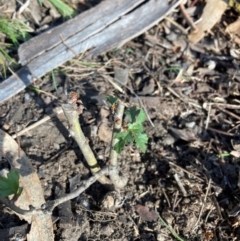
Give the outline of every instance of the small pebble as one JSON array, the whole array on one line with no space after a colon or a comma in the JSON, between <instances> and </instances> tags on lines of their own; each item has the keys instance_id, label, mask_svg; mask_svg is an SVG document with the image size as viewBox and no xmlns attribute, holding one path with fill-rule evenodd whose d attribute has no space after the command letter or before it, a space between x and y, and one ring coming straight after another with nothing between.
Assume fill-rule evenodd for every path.
<instances>
[{"instance_id":1,"label":"small pebble","mask_svg":"<svg viewBox=\"0 0 240 241\"><path fill-rule=\"evenodd\" d=\"M168 134L163 140L163 145L165 145L165 146L174 144L176 140L172 135Z\"/></svg>"},{"instance_id":2,"label":"small pebble","mask_svg":"<svg viewBox=\"0 0 240 241\"><path fill-rule=\"evenodd\" d=\"M24 98L24 103L28 103L31 99L31 97L29 93L25 93Z\"/></svg>"},{"instance_id":3,"label":"small pebble","mask_svg":"<svg viewBox=\"0 0 240 241\"><path fill-rule=\"evenodd\" d=\"M189 122L185 124L186 126L187 127L192 129L196 124L196 122Z\"/></svg>"},{"instance_id":4,"label":"small pebble","mask_svg":"<svg viewBox=\"0 0 240 241\"><path fill-rule=\"evenodd\" d=\"M46 96L43 100L46 105L50 104L51 102L52 101L50 96Z\"/></svg>"},{"instance_id":5,"label":"small pebble","mask_svg":"<svg viewBox=\"0 0 240 241\"><path fill-rule=\"evenodd\" d=\"M60 149L60 145L56 143L53 144L55 149L58 150Z\"/></svg>"}]
</instances>

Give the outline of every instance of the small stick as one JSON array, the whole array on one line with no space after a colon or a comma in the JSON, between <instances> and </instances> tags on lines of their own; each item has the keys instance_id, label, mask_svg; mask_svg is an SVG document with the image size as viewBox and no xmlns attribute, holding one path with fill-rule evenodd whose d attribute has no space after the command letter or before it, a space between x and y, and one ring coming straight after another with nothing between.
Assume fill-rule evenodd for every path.
<instances>
[{"instance_id":1,"label":"small stick","mask_svg":"<svg viewBox=\"0 0 240 241\"><path fill-rule=\"evenodd\" d=\"M17 17L19 17L22 13L23 11L24 13L25 9L27 9L30 3L30 0L27 0L24 4L17 0L17 1L21 6L17 12Z\"/></svg>"},{"instance_id":2,"label":"small stick","mask_svg":"<svg viewBox=\"0 0 240 241\"><path fill-rule=\"evenodd\" d=\"M206 129L220 134L222 134L228 136L232 136L235 137L240 135L237 135L223 131L210 127L209 127Z\"/></svg>"},{"instance_id":3,"label":"small stick","mask_svg":"<svg viewBox=\"0 0 240 241\"><path fill-rule=\"evenodd\" d=\"M240 105L227 104L223 103L218 103L211 102L207 103L204 103L203 108L205 108L206 109L208 105L216 106L220 106L228 109L240 109Z\"/></svg>"},{"instance_id":4,"label":"small stick","mask_svg":"<svg viewBox=\"0 0 240 241\"><path fill-rule=\"evenodd\" d=\"M38 214L40 215L45 214L51 215L51 214L55 207L67 201L77 197L78 196L83 192L90 186L95 182L105 175L109 174L113 170L109 167L105 167L100 171L96 173L91 177L88 180L82 181L81 186L73 192L65 195L65 196L59 198L51 201L49 201L42 205L43 206L39 209L32 207L31 206L29 210L25 210L18 207L10 200L6 198L0 198L0 202L1 202L11 209L19 214L24 215L34 215Z\"/></svg>"},{"instance_id":5,"label":"small stick","mask_svg":"<svg viewBox=\"0 0 240 241\"><path fill-rule=\"evenodd\" d=\"M75 50L73 49L69 46L67 45L65 41L62 37L60 33L59 37L60 36L62 42L74 55L75 56L79 55L75 52L77 51L73 51Z\"/></svg>"},{"instance_id":6,"label":"small stick","mask_svg":"<svg viewBox=\"0 0 240 241\"><path fill-rule=\"evenodd\" d=\"M106 75L102 74L100 75L108 81L108 82L112 84L112 86L120 92L123 93L125 93L123 89L118 85L115 83L114 82L111 78L112 77L110 77Z\"/></svg>"},{"instance_id":7,"label":"small stick","mask_svg":"<svg viewBox=\"0 0 240 241\"><path fill-rule=\"evenodd\" d=\"M211 109L212 105L209 105L207 118L206 122L205 129L207 129L209 124L210 118Z\"/></svg>"},{"instance_id":8,"label":"small stick","mask_svg":"<svg viewBox=\"0 0 240 241\"><path fill-rule=\"evenodd\" d=\"M187 12L185 8L183 3L180 3L180 9L182 13L188 22L190 26L191 26L195 33L196 32L198 31L198 29Z\"/></svg>"},{"instance_id":9,"label":"small stick","mask_svg":"<svg viewBox=\"0 0 240 241\"><path fill-rule=\"evenodd\" d=\"M179 29L184 35L188 35L188 32L180 25L172 19L168 17L163 18L168 21L173 25Z\"/></svg>"},{"instance_id":10,"label":"small stick","mask_svg":"<svg viewBox=\"0 0 240 241\"><path fill-rule=\"evenodd\" d=\"M209 191L211 187L211 179L209 179L208 185L204 198L200 211L198 219L193 229L193 231L196 229L201 217L203 210L204 207L207 199L208 193L209 195Z\"/></svg>"},{"instance_id":11,"label":"small stick","mask_svg":"<svg viewBox=\"0 0 240 241\"><path fill-rule=\"evenodd\" d=\"M174 175L174 178L178 185L183 194L184 197L187 197L187 192L184 187L182 183L179 178L178 174L176 172Z\"/></svg>"},{"instance_id":12,"label":"small stick","mask_svg":"<svg viewBox=\"0 0 240 241\"><path fill-rule=\"evenodd\" d=\"M191 99L185 99L181 96L172 88L168 86L166 88L174 95L184 102L184 103L188 103L186 104L192 105L200 109L201 109L203 108L199 105L193 102L190 102Z\"/></svg>"},{"instance_id":13,"label":"small stick","mask_svg":"<svg viewBox=\"0 0 240 241\"><path fill-rule=\"evenodd\" d=\"M218 106L217 107L218 109L227 114L233 117L233 118L237 118L235 119L240 120L240 117L237 115L225 109L223 109Z\"/></svg>"},{"instance_id":14,"label":"small stick","mask_svg":"<svg viewBox=\"0 0 240 241\"><path fill-rule=\"evenodd\" d=\"M185 169L180 166L179 166L174 163L170 161L169 160L169 164L178 168L189 175L190 175L200 180L200 181L204 181L205 180L191 173Z\"/></svg>"},{"instance_id":15,"label":"small stick","mask_svg":"<svg viewBox=\"0 0 240 241\"><path fill-rule=\"evenodd\" d=\"M168 206L171 207L171 204L168 197L164 187L162 185L160 180L158 180L158 185L159 183L160 188L164 195L166 200L167 200Z\"/></svg>"},{"instance_id":16,"label":"small stick","mask_svg":"<svg viewBox=\"0 0 240 241\"><path fill-rule=\"evenodd\" d=\"M56 108L56 112L50 115L45 117L39 121L29 126L15 134L11 135L13 136L11 137L15 139L18 136L20 136L29 131L44 123L49 120L55 116L60 114L64 112L63 111L62 108Z\"/></svg>"}]
</instances>

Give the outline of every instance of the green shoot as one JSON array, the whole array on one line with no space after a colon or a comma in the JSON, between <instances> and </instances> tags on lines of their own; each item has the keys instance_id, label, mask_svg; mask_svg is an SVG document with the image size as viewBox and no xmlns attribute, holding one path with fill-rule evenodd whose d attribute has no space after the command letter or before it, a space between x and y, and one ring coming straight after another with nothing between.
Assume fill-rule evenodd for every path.
<instances>
[{"instance_id":1,"label":"green shoot","mask_svg":"<svg viewBox=\"0 0 240 241\"><path fill-rule=\"evenodd\" d=\"M144 129L142 124L145 120L146 119L146 115L142 109L137 109L136 106L132 106L126 113L130 119L130 123L128 123L127 129L124 131L116 134L115 137L119 141L114 145L114 150L118 153L120 153L128 143L135 143L138 148L140 148L143 153L145 153L147 148L146 143L147 145L148 139L147 134L143 133Z\"/></svg>"},{"instance_id":2,"label":"green shoot","mask_svg":"<svg viewBox=\"0 0 240 241\"><path fill-rule=\"evenodd\" d=\"M6 70L9 65L13 65L14 66L10 66L14 68L18 65L14 59L10 57L10 56L4 48L0 47L0 67L2 64L3 71L3 75L5 79L7 75L7 71Z\"/></svg>"},{"instance_id":3,"label":"green shoot","mask_svg":"<svg viewBox=\"0 0 240 241\"><path fill-rule=\"evenodd\" d=\"M107 100L112 106L115 105L118 99L118 98L113 96L109 96L108 95Z\"/></svg>"},{"instance_id":4,"label":"green shoot","mask_svg":"<svg viewBox=\"0 0 240 241\"><path fill-rule=\"evenodd\" d=\"M56 91L57 93L57 84L55 76L54 71L52 71L52 79L54 88Z\"/></svg>"},{"instance_id":5,"label":"green shoot","mask_svg":"<svg viewBox=\"0 0 240 241\"><path fill-rule=\"evenodd\" d=\"M222 153L217 155L218 158L222 158L231 156L231 154L227 152Z\"/></svg>"},{"instance_id":6,"label":"green shoot","mask_svg":"<svg viewBox=\"0 0 240 241\"><path fill-rule=\"evenodd\" d=\"M50 96L54 99L57 99L57 97L50 93L42 90L36 87L32 86L29 86L26 88L37 93L38 94L42 93L46 95Z\"/></svg>"},{"instance_id":7,"label":"green shoot","mask_svg":"<svg viewBox=\"0 0 240 241\"><path fill-rule=\"evenodd\" d=\"M70 60L69 61L71 66L78 66L82 67L82 66L90 68L96 68L98 67L97 63L93 62L85 61L77 59L72 59Z\"/></svg>"},{"instance_id":8,"label":"green shoot","mask_svg":"<svg viewBox=\"0 0 240 241\"><path fill-rule=\"evenodd\" d=\"M55 6L58 11L64 18L68 18L73 17L77 15L77 12L72 8L64 2L61 0L49 0L49 2L50 2Z\"/></svg>"},{"instance_id":9,"label":"green shoot","mask_svg":"<svg viewBox=\"0 0 240 241\"><path fill-rule=\"evenodd\" d=\"M6 177L4 177L0 176L0 198L4 198L9 196L10 195L14 194L16 195L20 195L22 191L23 188L21 187L19 187L19 175L17 171L15 170L10 170Z\"/></svg>"},{"instance_id":10,"label":"green shoot","mask_svg":"<svg viewBox=\"0 0 240 241\"><path fill-rule=\"evenodd\" d=\"M42 3L43 5L42 0L38 0L38 2L40 6L41 7L42 7Z\"/></svg>"},{"instance_id":11,"label":"green shoot","mask_svg":"<svg viewBox=\"0 0 240 241\"><path fill-rule=\"evenodd\" d=\"M134 53L134 50L131 48L127 48L125 52L127 55L130 54Z\"/></svg>"},{"instance_id":12,"label":"green shoot","mask_svg":"<svg viewBox=\"0 0 240 241\"><path fill-rule=\"evenodd\" d=\"M159 214L159 219L162 224L166 227L177 240L182 241L186 241L178 235L173 228L169 225L162 219L160 215Z\"/></svg>"},{"instance_id":13,"label":"green shoot","mask_svg":"<svg viewBox=\"0 0 240 241\"><path fill-rule=\"evenodd\" d=\"M0 32L1 32L7 35L7 37L11 39L12 42L16 45L20 44L19 43L18 40L21 39L25 40L29 37L28 32L30 32L30 29L25 25L19 21L17 20L8 19L4 18L0 18Z\"/></svg>"}]
</instances>

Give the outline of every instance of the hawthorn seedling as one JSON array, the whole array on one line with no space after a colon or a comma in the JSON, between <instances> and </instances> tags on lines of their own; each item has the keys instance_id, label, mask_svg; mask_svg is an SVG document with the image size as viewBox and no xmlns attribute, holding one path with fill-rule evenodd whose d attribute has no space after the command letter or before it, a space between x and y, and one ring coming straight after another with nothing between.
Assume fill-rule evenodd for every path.
<instances>
[{"instance_id":1,"label":"hawthorn seedling","mask_svg":"<svg viewBox=\"0 0 240 241\"><path fill-rule=\"evenodd\" d=\"M147 146L146 145L148 141L148 137L147 136L144 132L143 122L146 120L146 115L143 109L139 109L135 106L131 107L125 111L125 115L129 116L130 121L127 125L127 128L120 132L115 134L114 138L118 139L118 142L114 145L114 149L118 154L121 153L124 148L128 143L132 143L136 144L137 147L140 148L143 153L147 152L146 151ZM117 101L117 97L110 96L106 99L111 103L111 108L112 110Z\"/></svg>"}]
</instances>

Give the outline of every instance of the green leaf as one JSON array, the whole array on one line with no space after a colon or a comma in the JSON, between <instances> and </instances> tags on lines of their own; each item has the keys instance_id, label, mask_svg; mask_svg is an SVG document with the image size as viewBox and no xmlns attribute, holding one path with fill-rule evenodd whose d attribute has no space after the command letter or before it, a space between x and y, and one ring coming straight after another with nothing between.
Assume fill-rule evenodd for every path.
<instances>
[{"instance_id":1,"label":"green leaf","mask_svg":"<svg viewBox=\"0 0 240 241\"><path fill-rule=\"evenodd\" d=\"M115 138L120 140L121 139L126 139L126 138L128 134L128 132L120 132L115 134Z\"/></svg>"},{"instance_id":2,"label":"green leaf","mask_svg":"<svg viewBox=\"0 0 240 241\"><path fill-rule=\"evenodd\" d=\"M135 138L136 146L141 149L142 152L145 153L147 148L146 143L147 145L148 139L148 138L146 134L137 134Z\"/></svg>"},{"instance_id":3,"label":"green leaf","mask_svg":"<svg viewBox=\"0 0 240 241\"><path fill-rule=\"evenodd\" d=\"M136 123L140 124L144 122L146 119L146 114L145 113L141 108L140 111L136 119Z\"/></svg>"},{"instance_id":4,"label":"green leaf","mask_svg":"<svg viewBox=\"0 0 240 241\"><path fill-rule=\"evenodd\" d=\"M119 141L115 144L114 149L117 153L120 153L126 145L126 144L131 143L135 143L138 148L140 148L142 152L146 152L148 139L147 135L142 132L144 132L144 128L142 124L145 120L146 116L145 112L141 109L137 109L137 108L138 107L134 106L130 108L125 112L130 118L130 123L128 123L128 127L126 131L124 132L117 133L114 137Z\"/></svg>"},{"instance_id":5,"label":"green leaf","mask_svg":"<svg viewBox=\"0 0 240 241\"><path fill-rule=\"evenodd\" d=\"M143 126L141 124L137 124L136 122L132 124L130 123L129 122L128 127L129 131L133 133L134 134L135 134L143 132Z\"/></svg>"},{"instance_id":6,"label":"green leaf","mask_svg":"<svg viewBox=\"0 0 240 241\"><path fill-rule=\"evenodd\" d=\"M38 0L38 2L40 6L41 8L42 6L42 0Z\"/></svg>"},{"instance_id":7,"label":"green leaf","mask_svg":"<svg viewBox=\"0 0 240 241\"><path fill-rule=\"evenodd\" d=\"M10 170L8 174L7 173L7 178L5 177L0 176L0 197L6 197L13 194L20 194L22 190L22 188L19 188L19 175L17 171L15 170Z\"/></svg>"},{"instance_id":8,"label":"green leaf","mask_svg":"<svg viewBox=\"0 0 240 241\"><path fill-rule=\"evenodd\" d=\"M125 146L125 144L126 144L124 139L119 140L114 146L114 149L118 154L121 153Z\"/></svg>"},{"instance_id":9,"label":"green leaf","mask_svg":"<svg viewBox=\"0 0 240 241\"><path fill-rule=\"evenodd\" d=\"M41 90L38 88L31 85L27 87L29 89L36 92L37 93L41 93Z\"/></svg>"},{"instance_id":10,"label":"green leaf","mask_svg":"<svg viewBox=\"0 0 240 241\"><path fill-rule=\"evenodd\" d=\"M57 93L57 83L54 72L52 69L52 79L54 88Z\"/></svg>"},{"instance_id":11,"label":"green leaf","mask_svg":"<svg viewBox=\"0 0 240 241\"><path fill-rule=\"evenodd\" d=\"M123 150L127 143L132 143L134 139L132 135L130 134L132 133L124 132L120 132L115 135L115 138L119 140L118 141L114 146L114 149L118 154Z\"/></svg>"},{"instance_id":12,"label":"green leaf","mask_svg":"<svg viewBox=\"0 0 240 241\"><path fill-rule=\"evenodd\" d=\"M135 107L137 106L132 106L134 107L130 107L126 112L126 116L127 114L130 118L130 122L132 122L132 123L136 121L136 117L137 117L140 111L140 110Z\"/></svg>"},{"instance_id":13,"label":"green leaf","mask_svg":"<svg viewBox=\"0 0 240 241\"><path fill-rule=\"evenodd\" d=\"M112 105L114 105L118 99L117 97L113 96L107 96L107 101Z\"/></svg>"},{"instance_id":14,"label":"green leaf","mask_svg":"<svg viewBox=\"0 0 240 241\"><path fill-rule=\"evenodd\" d=\"M77 15L77 12L71 7L63 1L61 0L49 0L56 8L58 11L64 18L73 17Z\"/></svg>"}]
</instances>

